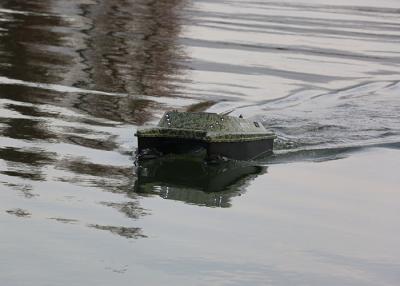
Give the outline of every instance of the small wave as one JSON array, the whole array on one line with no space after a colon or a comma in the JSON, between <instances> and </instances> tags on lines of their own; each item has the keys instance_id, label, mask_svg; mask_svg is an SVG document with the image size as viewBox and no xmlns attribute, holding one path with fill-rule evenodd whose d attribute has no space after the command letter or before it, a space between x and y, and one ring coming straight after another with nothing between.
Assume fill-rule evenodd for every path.
<instances>
[{"instance_id":1,"label":"small wave","mask_svg":"<svg viewBox=\"0 0 400 286\"><path fill-rule=\"evenodd\" d=\"M336 148L354 148L374 145L391 144L400 142L400 119L398 115L400 111L400 83L396 80L395 81L369 82L335 91L319 93L313 90L299 92L283 98L267 102L261 105L255 105L238 108L234 112L262 119L263 124L277 133L278 137L275 149L281 152L295 151L297 152L311 149Z\"/></svg>"},{"instance_id":2,"label":"small wave","mask_svg":"<svg viewBox=\"0 0 400 286\"><path fill-rule=\"evenodd\" d=\"M63 93L74 93L89 94L109 96L116 97L126 97L130 95L126 93L119 93L109 92L94 90L85 89L74 87L56 84L39 83L35 82L31 82L15 79L7 78L9 77L0 76L0 84L7 85L11 85L22 86L47 90ZM137 95L132 95L133 96L138 99L145 99L164 104L168 104L174 106L186 106L196 104L200 101L193 99L189 98L173 97L164 97Z\"/></svg>"},{"instance_id":3,"label":"small wave","mask_svg":"<svg viewBox=\"0 0 400 286\"><path fill-rule=\"evenodd\" d=\"M55 84L38 83L34 82L29 82L21 80L8 78L9 77L0 76L0 84L15 85L37 88L54 91L68 93L79 93L94 94L114 96L126 96L126 94L118 93L112 93L100 91L83 89L79 88L61 85Z\"/></svg>"}]
</instances>

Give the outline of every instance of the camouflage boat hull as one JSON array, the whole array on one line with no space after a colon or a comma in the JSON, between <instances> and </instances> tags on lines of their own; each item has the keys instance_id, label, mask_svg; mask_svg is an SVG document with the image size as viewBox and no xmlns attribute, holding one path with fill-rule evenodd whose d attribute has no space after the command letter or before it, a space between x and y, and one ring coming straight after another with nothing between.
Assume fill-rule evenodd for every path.
<instances>
[{"instance_id":1,"label":"camouflage boat hull","mask_svg":"<svg viewBox=\"0 0 400 286\"><path fill-rule=\"evenodd\" d=\"M239 160L249 160L272 153L274 140L276 137L272 132L265 129L261 123L247 120L230 116L222 115L211 113L190 113L173 111L165 113L158 126L139 129L136 134L138 138L138 152L139 158L147 156L140 156L150 152L160 156L171 153L186 153L197 152L203 150L208 159L224 157Z\"/></svg>"}]
</instances>

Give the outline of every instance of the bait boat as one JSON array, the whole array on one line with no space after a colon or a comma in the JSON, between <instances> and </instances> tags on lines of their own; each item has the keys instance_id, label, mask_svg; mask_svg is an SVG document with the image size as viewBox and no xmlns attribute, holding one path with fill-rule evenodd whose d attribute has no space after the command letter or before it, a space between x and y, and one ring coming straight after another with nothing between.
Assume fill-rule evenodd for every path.
<instances>
[{"instance_id":1,"label":"bait boat","mask_svg":"<svg viewBox=\"0 0 400 286\"><path fill-rule=\"evenodd\" d=\"M215 159L226 158L240 160L251 160L272 153L274 140L276 136L273 132L266 129L260 122L248 120L241 117L236 117L224 114L201 112L189 112L169 111L164 114L157 126L139 128L135 134L138 138L138 155L139 159L157 157L172 153L186 153L204 151L207 159Z\"/></svg>"}]
</instances>

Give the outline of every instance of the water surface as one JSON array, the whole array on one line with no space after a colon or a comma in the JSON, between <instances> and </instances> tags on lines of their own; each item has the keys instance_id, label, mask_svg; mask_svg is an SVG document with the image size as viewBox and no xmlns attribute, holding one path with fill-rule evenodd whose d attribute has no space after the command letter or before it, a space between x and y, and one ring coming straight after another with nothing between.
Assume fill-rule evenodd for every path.
<instances>
[{"instance_id":1,"label":"water surface","mask_svg":"<svg viewBox=\"0 0 400 286\"><path fill-rule=\"evenodd\" d=\"M396 1L279 1L231 0L227 1L183 0L153 1L143 0L11 1L0 2L0 224L3 231L0 246L0 281L5 285L125 285L136 283L147 285L171 284L182 285L399 285L400 279L398 184L400 129L400 3ZM235 162L216 167L196 162L158 162L143 166L134 166L135 128L156 122L169 109L219 112L232 110L232 114L259 119L278 134L275 155L252 163Z\"/></svg>"}]
</instances>

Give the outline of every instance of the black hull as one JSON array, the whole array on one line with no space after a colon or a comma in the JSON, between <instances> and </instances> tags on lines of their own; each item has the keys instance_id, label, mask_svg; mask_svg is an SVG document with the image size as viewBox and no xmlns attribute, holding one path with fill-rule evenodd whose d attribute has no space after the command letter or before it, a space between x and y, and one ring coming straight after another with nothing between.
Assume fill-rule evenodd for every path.
<instances>
[{"instance_id":1,"label":"black hull","mask_svg":"<svg viewBox=\"0 0 400 286\"><path fill-rule=\"evenodd\" d=\"M211 158L221 156L233 159L240 160L248 160L255 159L264 155L272 154L273 147L273 143L274 139L265 139L252 141L234 142L216 142L208 143L207 148L207 155Z\"/></svg>"},{"instance_id":2,"label":"black hull","mask_svg":"<svg viewBox=\"0 0 400 286\"><path fill-rule=\"evenodd\" d=\"M141 154L142 150L148 149L160 152L162 155L172 153L179 154L193 152L202 149L206 150L207 157L212 159L222 157L239 160L249 160L272 153L274 138L263 139L251 141L227 142L207 142L200 140L177 138L155 137L138 137L138 153Z\"/></svg>"}]
</instances>

